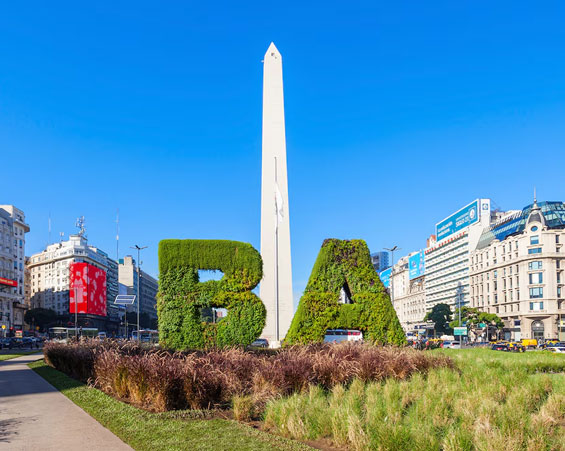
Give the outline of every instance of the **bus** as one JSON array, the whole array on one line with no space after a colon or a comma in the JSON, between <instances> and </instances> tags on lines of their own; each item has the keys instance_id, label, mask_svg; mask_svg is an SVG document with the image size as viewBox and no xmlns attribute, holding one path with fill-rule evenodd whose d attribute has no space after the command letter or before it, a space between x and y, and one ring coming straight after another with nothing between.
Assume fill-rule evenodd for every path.
<instances>
[{"instance_id":1,"label":"bus","mask_svg":"<svg viewBox=\"0 0 565 451\"><path fill-rule=\"evenodd\" d=\"M75 328L73 327L70 328L66 327L53 327L49 329L49 339L55 341L65 342L75 337ZM96 338L98 335L98 328L92 328L78 327L78 333L80 337L91 338Z\"/></svg>"},{"instance_id":2,"label":"bus","mask_svg":"<svg viewBox=\"0 0 565 451\"><path fill-rule=\"evenodd\" d=\"M329 343L337 343L345 341L363 341L363 336L362 332L358 330L338 329L331 329L327 330L324 338L324 342Z\"/></svg>"},{"instance_id":3,"label":"bus","mask_svg":"<svg viewBox=\"0 0 565 451\"><path fill-rule=\"evenodd\" d=\"M139 331L140 341L142 343L149 343L154 345L158 345L159 339L159 335L157 330L146 329L142 329ZM133 340L137 340L137 330L134 330L132 333Z\"/></svg>"}]
</instances>

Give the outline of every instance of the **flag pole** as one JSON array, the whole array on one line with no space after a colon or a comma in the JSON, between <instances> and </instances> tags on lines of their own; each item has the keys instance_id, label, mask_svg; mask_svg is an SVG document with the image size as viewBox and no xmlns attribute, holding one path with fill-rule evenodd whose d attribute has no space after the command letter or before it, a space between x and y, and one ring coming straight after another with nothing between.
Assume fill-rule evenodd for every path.
<instances>
[{"instance_id":1,"label":"flag pole","mask_svg":"<svg viewBox=\"0 0 565 451\"><path fill-rule=\"evenodd\" d=\"M274 195L275 199L275 308L275 333L276 341L279 342L279 291L278 268L278 217L279 213L277 201L276 188ZM278 158L274 157L275 181L275 189L277 186L277 159Z\"/></svg>"}]
</instances>

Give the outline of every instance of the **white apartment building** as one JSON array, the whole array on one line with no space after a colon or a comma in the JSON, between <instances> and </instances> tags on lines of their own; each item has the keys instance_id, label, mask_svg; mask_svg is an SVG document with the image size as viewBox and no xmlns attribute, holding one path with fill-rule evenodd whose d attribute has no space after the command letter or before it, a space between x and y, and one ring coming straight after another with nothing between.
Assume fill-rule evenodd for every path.
<instances>
[{"instance_id":1,"label":"white apartment building","mask_svg":"<svg viewBox=\"0 0 565 451\"><path fill-rule=\"evenodd\" d=\"M444 303L450 305L454 311L457 305L466 305L469 301L469 256L474 250L485 227L489 226L493 218L498 217L499 213L491 212L491 199L477 199L436 224L436 239L431 241L429 246L425 251L425 289L426 309L430 310L435 304Z\"/></svg>"},{"instance_id":2,"label":"white apartment building","mask_svg":"<svg viewBox=\"0 0 565 451\"><path fill-rule=\"evenodd\" d=\"M25 234L31 230L25 221L24 212L12 205L0 205L0 335L3 336L9 333L11 328L15 330L23 330L24 316L26 310L24 289L25 279Z\"/></svg>"},{"instance_id":3,"label":"white apartment building","mask_svg":"<svg viewBox=\"0 0 565 451\"><path fill-rule=\"evenodd\" d=\"M410 333L421 331L421 327L424 326L423 320L426 313L426 303L424 287L424 282L423 261L419 260L424 257L422 252L414 252L407 256L401 257L392 269L391 282L392 302L400 322L405 332Z\"/></svg>"},{"instance_id":4,"label":"white apartment building","mask_svg":"<svg viewBox=\"0 0 565 451\"><path fill-rule=\"evenodd\" d=\"M118 293L118 280L117 263L109 258L106 253L95 247L88 244L82 230L80 234L70 235L68 240L49 245L42 252L32 255L29 259L28 265L30 281L30 293L31 305L34 309L39 307L54 310L63 322L67 318L74 321L70 316L69 296L70 280L69 274L70 264L76 262L88 263L105 271L107 283L107 318L88 318L89 325L104 330L112 329L117 331L119 324L119 309L112 303Z\"/></svg>"},{"instance_id":5,"label":"white apartment building","mask_svg":"<svg viewBox=\"0 0 565 451\"><path fill-rule=\"evenodd\" d=\"M561 202L541 202L535 202L517 213L506 216L484 231L477 245L477 249L470 254L470 306L499 315L505 322L504 334L506 339L518 340L522 338L533 338L540 339L559 338L565 341L565 313L564 286L565 253L563 246L565 239L565 204Z\"/></svg>"}]
</instances>

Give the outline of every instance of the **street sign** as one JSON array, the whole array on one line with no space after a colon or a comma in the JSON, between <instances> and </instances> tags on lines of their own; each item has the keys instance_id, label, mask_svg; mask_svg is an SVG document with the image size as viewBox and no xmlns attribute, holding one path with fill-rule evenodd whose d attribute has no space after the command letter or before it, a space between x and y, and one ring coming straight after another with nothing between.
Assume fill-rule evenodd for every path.
<instances>
[{"instance_id":1,"label":"street sign","mask_svg":"<svg viewBox=\"0 0 565 451\"><path fill-rule=\"evenodd\" d=\"M114 303L118 305L130 305L134 304L136 297L135 295L117 295Z\"/></svg>"},{"instance_id":2,"label":"street sign","mask_svg":"<svg viewBox=\"0 0 565 451\"><path fill-rule=\"evenodd\" d=\"M454 330L454 335L457 336L467 335L467 328L465 327L455 327Z\"/></svg>"}]
</instances>

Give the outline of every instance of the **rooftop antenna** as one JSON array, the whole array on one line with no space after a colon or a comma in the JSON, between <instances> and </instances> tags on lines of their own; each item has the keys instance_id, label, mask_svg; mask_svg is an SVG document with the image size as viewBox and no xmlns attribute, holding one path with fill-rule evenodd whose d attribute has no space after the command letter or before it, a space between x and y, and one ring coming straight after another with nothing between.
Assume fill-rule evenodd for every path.
<instances>
[{"instance_id":1,"label":"rooftop antenna","mask_svg":"<svg viewBox=\"0 0 565 451\"><path fill-rule=\"evenodd\" d=\"M82 237L86 238L86 234L85 221L84 216L80 216L82 217L77 218L75 226L80 229L78 235Z\"/></svg>"},{"instance_id":2,"label":"rooftop antenna","mask_svg":"<svg viewBox=\"0 0 565 451\"><path fill-rule=\"evenodd\" d=\"M538 203L537 202L536 188L534 185L534 203Z\"/></svg>"},{"instance_id":3,"label":"rooftop antenna","mask_svg":"<svg viewBox=\"0 0 565 451\"><path fill-rule=\"evenodd\" d=\"M60 237L60 243L62 243L64 235L64 232L61 232L59 233Z\"/></svg>"}]
</instances>

